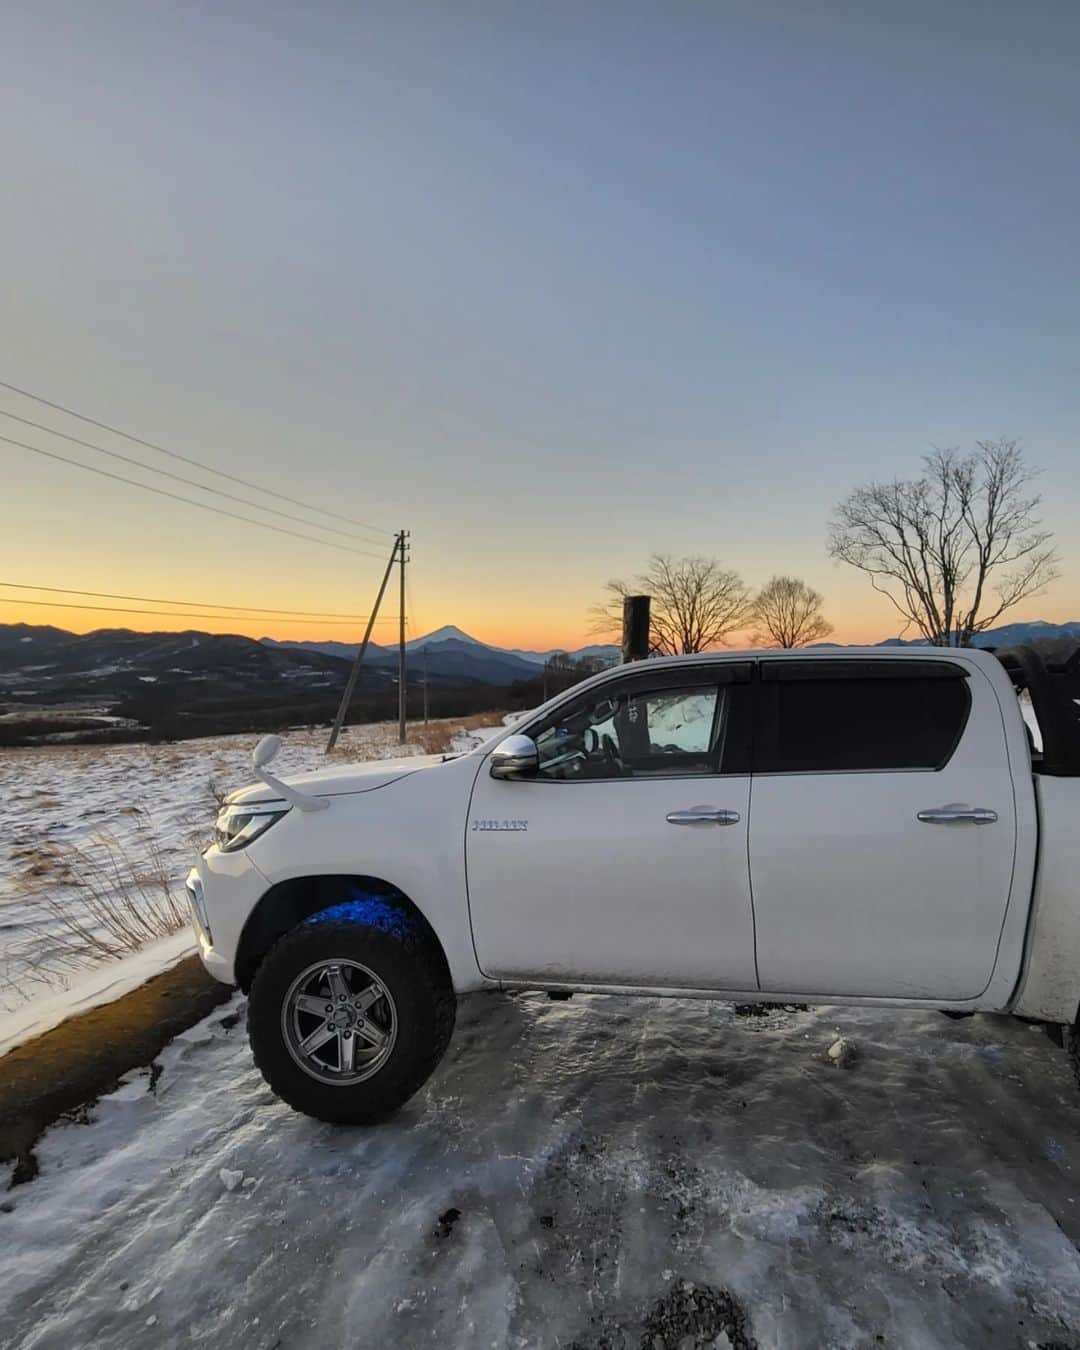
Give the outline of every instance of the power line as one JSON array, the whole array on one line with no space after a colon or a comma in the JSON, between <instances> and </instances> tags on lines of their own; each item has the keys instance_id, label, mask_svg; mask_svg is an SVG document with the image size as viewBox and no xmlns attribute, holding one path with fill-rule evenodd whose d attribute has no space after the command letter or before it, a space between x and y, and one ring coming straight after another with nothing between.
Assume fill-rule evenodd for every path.
<instances>
[{"instance_id":1,"label":"power line","mask_svg":"<svg viewBox=\"0 0 1080 1350\"><path fill-rule=\"evenodd\" d=\"M1 603L113 613L165 616L172 618L189 617L221 620L230 616L218 614L201 613L185 611L151 610L57 602L37 601L13 597L0 597ZM355 621L333 620L318 620L326 626L354 626ZM290 619L280 618L273 621L279 623L310 623L309 619ZM246 616L241 614L235 617L242 622L253 622L260 616L254 615ZM376 620L376 622L398 622L395 618Z\"/></svg>"},{"instance_id":2,"label":"power line","mask_svg":"<svg viewBox=\"0 0 1080 1350\"><path fill-rule=\"evenodd\" d=\"M324 514L349 524L388 536L395 536L397 532L387 530L323 508L314 507L267 488L261 485L228 473L150 441L126 432L7 382L0 380L0 387L112 434L210 473L267 495L302 507L317 514Z\"/></svg>"},{"instance_id":3,"label":"power line","mask_svg":"<svg viewBox=\"0 0 1080 1350\"><path fill-rule=\"evenodd\" d=\"M221 604L214 602L179 600L112 593L103 593L50 586L0 582L0 587L96 598L109 598L136 601L142 603L195 606L270 615L291 615L308 618L337 618L360 622L366 621L367 615L338 612L315 612L284 609L268 609L251 606L240 606Z\"/></svg>"},{"instance_id":4,"label":"power line","mask_svg":"<svg viewBox=\"0 0 1080 1350\"><path fill-rule=\"evenodd\" d=\"M376 558L382 561L384 555L359 549L305 534L267 522L255 520L237 513L139 482L98 467L87 465L56 453L1 435L0 440L31 452L144 490L176 501L282 534L312 542L352 554Z\"/></svg>"},{"instance_id":5,"label":"power line","mask_svg":"<svg viewBox=\"0 0 1080 1350\"><path fill-rule=\"evenodd\" d=\"M142 469L149 473L156 474L208 493L219 493L220 490L163 469L152 466L132 457L70 435L0 408L0 415L30 427L65 440L71 443ZM230 500L312 528L320 528L359 543L372 544L371 539L358 539L347 531L331 525L324 525L230 493Z\"/></svg>"}]
</instances>

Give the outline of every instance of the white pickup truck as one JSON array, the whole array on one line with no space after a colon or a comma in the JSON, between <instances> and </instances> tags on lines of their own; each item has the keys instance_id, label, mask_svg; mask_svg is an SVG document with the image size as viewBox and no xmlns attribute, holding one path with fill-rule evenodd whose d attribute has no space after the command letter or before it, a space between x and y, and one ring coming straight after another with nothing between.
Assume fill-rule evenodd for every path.
<instances>
[{"instance_id":1,"label":"white pickup truck","mask_svg":"<svg viewBox=\"0 0 1080 1350\"><path fill-rule=\"evenodd\" d=\"M1072 1031L1080 1004L1080 731L1069 666L1050 670L1029 648L1004 655L936 648L849 648L665 658L618 667L578 684L468 754L332 767L281 781L267 770L275 738L262 741L254 758L261 783L232 794L217 819L216 842L203 853L187 882L193 921L207 970L249 992L249 1030L256 1061L275 1093L299 1110L333 1122L364 1122L387 1114L417 1090L438 1063L452 1034L457 995L490 988L773 1001L934 1007L953 1013L1006 1012Z\"/></svg>"}]
</instances>

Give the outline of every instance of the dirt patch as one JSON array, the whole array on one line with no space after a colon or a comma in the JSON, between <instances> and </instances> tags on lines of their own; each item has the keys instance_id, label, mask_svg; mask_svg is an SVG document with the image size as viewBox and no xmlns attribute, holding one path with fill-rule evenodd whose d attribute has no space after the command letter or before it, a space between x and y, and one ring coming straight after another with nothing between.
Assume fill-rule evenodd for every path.
<instances>
[{"instance_id":1,"label":"dirt patch","mask_svg":"<svg viewBox=\"0 0 1080 1350\"><path fill-rule=\"evenodd\" d=\"M757 1350L757 1343L749 1329L747 1314L738 1300L725 1289L679 1279L640 1315L639 1330L608 1316L595 1315L589 1319L592 1325L587 1337L570 1342L569 1350L727 1350Z\"/></svg>"},{"instance_id":2,"label":"dirt patch","mask_svg":"<svg viewBox=\"0 0 1080 1350\"><path fill-rule=\"evenodd\" d=\"M207 1015L231 996L231 989L212 980L196 957L190 957L115 1001L72 1018L0 1057L0 1163L17 1161L12 1184L29 1181L37 1171L32 1149L41 1132L65 1113L74 1112L113 1088L124 1074L134 1068L151 1064L166 1043Z\"/></svg>"},{"instance_id":3,"label":"dirt patch","mask_svg":"<svg viewBox=\"0 0 1080 1350\"><path fill-rule=\"evenodd\" d=\"M35 1179L39 1172L39 1162L33 1150L27 1150L18 1156L10 1180L9 1189L25 1184Z\"/></svg>"},{"instance_id":4,"label":"dirt patch","mask_svg":"<svg viewBox=\"0 0 1080 1350\"><path fill-rule=\"evenodd\" d=\"M643 1321L642 1350L688 1350L692 1347L713 1346L724 1335L732 1350L756 1350L757 1343L747 1329L747 1317L739 1302L725 1290L706 1285L696 1285L687 1281L679 1281L653 1305Z\"/></svg>"},{"instance_id":5,"label":"dirt patch","mask_svg":"<svg viewBox=\"0 0 1080 1350\"><path fill-rule=\"evenodd\" d=\"M735 1016L741 1018L766 1018L773 1014L808 1011L808 1005L803 1003L761 1003L757 1004L733 1004L733 1011Z\"/></svg>"}]
</instances>

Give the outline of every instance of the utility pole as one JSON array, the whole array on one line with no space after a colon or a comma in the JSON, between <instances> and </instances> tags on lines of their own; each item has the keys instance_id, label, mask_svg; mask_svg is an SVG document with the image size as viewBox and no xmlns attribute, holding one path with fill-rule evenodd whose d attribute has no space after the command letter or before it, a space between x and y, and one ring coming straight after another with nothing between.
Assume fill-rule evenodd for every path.
<instances>
[{"instance_id":1,"label":"utility pole","mask_svg":"<svg viewBox=\"0 0 1080 1350\"><path fill-rule=\"evenodd\" d=\"M404 549L404 534L399 534L395 539L391 552L367 626L348 678L328 741L326 749L327 755L333 750L340 733L370 639L372 630L388 583L392 568L400 550Z\"/></svg>"},{"instance_id":2,"label":"utility pole","mask_svg":"<svg viewBox=\"0 0 1080 1350\"><path fill-rule=\"evenodd\" d=\"M426 642L422 649L423 669L423 723L428 725L429 717L428 671L428 651Z\"/></svg>"},{"instance_id":3,"label":"utility pole","mask_svg":"<svg viewBox=\"0 0 1080 1350\"><path fill-rule=\"evenodd\" d=\"M406 606L405 567L407 559L406 553L408 532L400 530L399 537L400 589L399 616L399 744L406 743L406 701L407 697L405 636Z\"/></svg>"}]
</instances>

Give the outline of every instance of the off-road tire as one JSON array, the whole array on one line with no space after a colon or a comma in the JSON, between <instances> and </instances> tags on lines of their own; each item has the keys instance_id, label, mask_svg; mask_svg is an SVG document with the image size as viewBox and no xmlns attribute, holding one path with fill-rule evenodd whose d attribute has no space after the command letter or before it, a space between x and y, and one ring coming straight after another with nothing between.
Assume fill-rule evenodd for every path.
<instances>
[{"instance_id":1,"label":"off-road tire","mask_svg":"<svg viewBox=\"0 0 1080 1350\"><path fill-rule=\"evenodd\" d=\"M341 906L305 921L278 940L260 964L250 990L247 1017L248 1032L255 1062L273 1092L296 1110L326 1122L344 1124L373 1123L393 1113L421 1087L438 1065L450 1041L456 1016L456 1000L444 956L427 924L405 909L394 912L392 922L365 922L337 915L349 906ZM370 969L392 995L397 1015L397 1035L389 1057L373 1076L359 1083L341 1084L319 1082L298 1065L286 1044L282 1026L282 1009L290 986L299 973L317 961L352 960Z\"/></svg>"}]
</instances>

